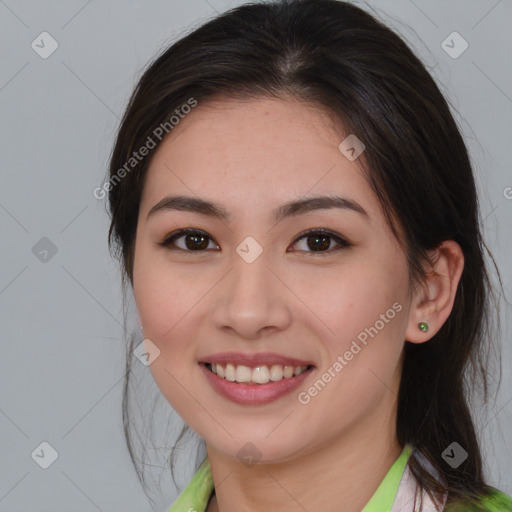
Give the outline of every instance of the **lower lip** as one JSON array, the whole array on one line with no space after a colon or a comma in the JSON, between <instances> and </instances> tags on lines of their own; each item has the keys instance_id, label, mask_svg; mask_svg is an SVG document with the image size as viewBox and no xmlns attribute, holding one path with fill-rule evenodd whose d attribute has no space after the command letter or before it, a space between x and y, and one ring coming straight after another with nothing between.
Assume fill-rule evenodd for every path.
<instances>
[{"instance_id":1,"label":"lower lip","mask_svg":"<svg viewBox=\"0 0 512 512\"><path fill-rule=\"evenodd\" d=\"M284 378L279 381L271 381L266 384L256 384L252 385L241 383L232 382L220 377L209 370L202 362L200 366L214 390L224 397L236 403L244 405L257 405L269 403L293 391L300 386L303 382L311 373L313 368L309 369L297 376L289 378Z\"/></svg>"}]
</instances>

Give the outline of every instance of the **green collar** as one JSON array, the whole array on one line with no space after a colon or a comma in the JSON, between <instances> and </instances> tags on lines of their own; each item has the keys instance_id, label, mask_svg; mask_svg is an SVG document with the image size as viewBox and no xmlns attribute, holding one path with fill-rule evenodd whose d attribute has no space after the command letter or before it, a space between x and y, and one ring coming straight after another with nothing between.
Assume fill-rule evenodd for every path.
<instances>
[{"instance_id":1,"label":"green collar","mask_svg":"<svg viewBox=\"0 0 512 512\"><path fill-rule=\"evenodd\" d=\"M194 475L190 482L170 508L168 512L189 512L193 510L196 512L205 512L209 500L214 488L209 461L206 457Z\"/></svg>"},{"instance_id":2,"label":"green collar","mask_svg":"<svg viewBox=\"0 0 512 512\"><path fill-rule=\"evenodd\" d=\"M205 512L209 500L214 488L209 461L207 457L201 464L188 485L182 492L177 499L172 505L168 512L187 512L192 509L198 512ZM389 512L393 504L402 475L404 471L412 449L409 445L406 445L400 455L391 467L374 494L364 508L362 512Z\"/></svg>"},{"instance_id":3,"label":"green collar","mask_svg":"<svg viewBox=\"0 0 512 512\"><path fill-rule=\"evenodd\" d=\"M411 446L406 445L400 455L393 464L375 492L363 509L362 512L389 512L393 505L402 476L412 450Z\"/></svg>"}]
</instances>

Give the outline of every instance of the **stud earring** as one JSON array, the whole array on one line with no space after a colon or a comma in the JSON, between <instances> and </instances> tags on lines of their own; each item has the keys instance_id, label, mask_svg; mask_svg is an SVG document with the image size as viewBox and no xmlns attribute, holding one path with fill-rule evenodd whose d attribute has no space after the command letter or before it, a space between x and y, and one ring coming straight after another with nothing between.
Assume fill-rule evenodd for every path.
<instances>
[{"instance_id":1,"label":"stud earring","mask_svg":"<svg viewBox=\"0 0 512 512\"><path fill-rule=\"evenodd\" d=\"M418 327L421 331L426 332L427 332L429 328L427 323L425 322L420 322L418 325Z\"/></svg>"}]
</instances>

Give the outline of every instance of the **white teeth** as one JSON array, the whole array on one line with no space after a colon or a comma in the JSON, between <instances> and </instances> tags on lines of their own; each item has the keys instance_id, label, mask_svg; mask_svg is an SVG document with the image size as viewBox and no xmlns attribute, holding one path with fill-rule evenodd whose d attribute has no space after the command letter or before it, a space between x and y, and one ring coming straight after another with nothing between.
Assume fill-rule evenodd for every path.
<instances>
[{"instance_id":1,"label":"white teeth","mask_svg":"<svg viewBox=\"0 0 512 512\"><path fill-rule=\"evenodd\" d=\"M285 366L283 372L284 379L285 378L291 378L293 375L293 366Z\"/></svg>"},{"instance_id":2,"label":"white teeth","mask_svg":"<svg viewBox=\"0 0 512 512\"><path fill-rule=\"evenodd\" d=\"M273 365L270 367L263 365L252 368L244 365L236 365L229 363L224 366L218 363L209 365L212 372L216 374L220 377L232 382L259 384L266 384L271 381L275 382L285 378L289 378L300 375L309 367L301 366L295 367L287 365Z\"/></svg>"},{"instance_id":3,"label":"white teeth","mask_svg":"<svg viewBox=\"0 0 512 512\"><path fill-rule=\"evenodd\" d=\"M274 381L278 381L282 379L283 377L283 367L280 365L273 365L270 369L270 380Z\"/></svg>"},{"instance_id":4,"label":"white teeth","mask_svg":"<svg viewBox=\"0 0 512 512\"><path fill-rule=\"evenodd\" d=\"M248 367L243 365L238 365L236 368L235 376L235 380L238 382L248 382L251 380L252 372L251 368Z\"/></svg>"},{"instance_id":5,"label":"white teeth","mask_svg":"<svg viewBox=\"0 0 512 512\"><path fill-rule=\"evenodd\" d=\"M235 377L235 366L231 364L227 364L226 366L225 375L226 380L233 382L236 380Z\"/></svg>"},{"instance_id":6,"label":"white teeth","mask_svg":"<svg viewBox=\"0 0 512 512\"><path fill-rule=\"evenodd\" d=\"M255 367L252 371L252 381L257 383L262 384L268 383L270 379L270 375L269 370L267 366L258 366L260 367Z\"/></svg>"}]
</instances>

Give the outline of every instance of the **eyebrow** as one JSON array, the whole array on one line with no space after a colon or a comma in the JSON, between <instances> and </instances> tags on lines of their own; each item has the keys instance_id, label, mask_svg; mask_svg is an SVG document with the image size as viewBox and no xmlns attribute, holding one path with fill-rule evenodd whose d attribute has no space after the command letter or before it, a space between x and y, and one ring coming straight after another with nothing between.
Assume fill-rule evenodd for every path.
<instances>
[{"instance_id":1,"label":"eyebrow","mask_svg":"<svg viewBox=\"0 0 512 512\"><path fill-rule=\"evenodd\" d=\"M272 214L273 218L276 223L286 218L322 209L341 209L355 211L367 218L369 218L367 211L357 202L351 199L332 195L327 196L323 195L303 198L285 203L273 210ZM147 219L157 213L161 213L174 210L187 211L215 218L229 223L231 216L223 206L217 203L196 197L178 195L165 197L152 207L147 215Z\"/></svg>"}]
</instances>

